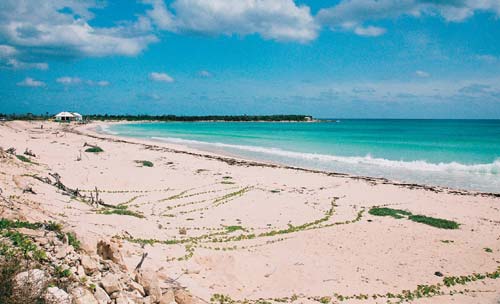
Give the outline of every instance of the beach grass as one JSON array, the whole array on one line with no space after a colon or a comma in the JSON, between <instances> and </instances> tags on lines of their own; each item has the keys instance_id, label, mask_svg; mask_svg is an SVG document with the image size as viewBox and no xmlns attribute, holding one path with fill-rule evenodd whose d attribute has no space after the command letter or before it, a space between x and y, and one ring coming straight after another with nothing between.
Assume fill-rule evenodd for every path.
<instances>
[{"instance_id":1,"label":"beach grass","mask_svg":"<svg viewBox=\"0 0 500 304\"><path fill-rule=\"evenodd\" d=\"M381 207L374 207L369 210L369 214L376 216L390 216L394 218L399 219L404 218L404 216L408 216L413 215L409 212L404 210L396 209Z\"/></svg>"},{"instance_id":2,"label":"beach grass","mask_svg":"<svg viewBox=\"0 0 500 304\"><path fill-rule=\"evenodd\" d=\"M411 215L407 218L415 222L421 223L435 227L443 229L457 229L459 228L459 224L457 222L444 219L430 217L422 215Z\"/></svg>"},{"instance_id":3,"label":"beach grass","mask_svg":"<svg viewBox=\"0 0 500 304\"><path fill-rule=\"evenodd\" d=\"M374 207L369 210L369 214L376 216L390 216L396 219L401 219L405 218L415 222L424 224L438 228L445 229L458 229L460 224L454 221L438 218L431 217L423 215L415 215L408 211L383 207Z\"/></svg>"},{"instance_id":4,"label":"beach grass","mask_svg":"<svg viewBox=\"0 0 500 304\"><path fill-rule=\"evenodd\" d=\"M17 156L15 157L21 161L29 163L32 163L32 161L27 157L23 155L18 155L20 154L16 155Z\"/></svg>"},{"instance_id":5,"label":"beach grass","mask_svg":"<svg viewBox=\"0 0 500 304\"><path fill-rule=\"evenodd\" d=\"M84 151L86 152L91 153L100 153L105 151L101 148L97 146L95 146L93 147L88 148Z\"/></svg>"},{"instance_id":6,"label":"beach grass","mask_svg":"<svg viewBox=\"0 0 500 304\"><path fill-rule=\"evenodd\" d=\"M125 208L118 208L116 209L111 209L105 210L100 213L108 215L114 214L119 215L133 216L139 218L144 218L144 215L141 214L127 209Z\"/></svg>"},{"instance_id":7,"label":"beach grass","mask_svg":"<svg viewBox=\"0 0 500 304\"><path fill-rule=\"evenodd\" d=\"M152 167L154 166L153 162L145 160L135 160L135 163L141 164L144 167Z\"/></svg>"}]
</instances>

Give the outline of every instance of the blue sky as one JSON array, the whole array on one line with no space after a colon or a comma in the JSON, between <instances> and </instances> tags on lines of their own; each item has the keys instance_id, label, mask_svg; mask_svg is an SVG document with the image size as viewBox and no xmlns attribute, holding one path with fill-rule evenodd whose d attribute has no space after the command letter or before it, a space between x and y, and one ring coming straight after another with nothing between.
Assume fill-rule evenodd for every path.
<instances>
[{"instance_id":1,"label":"blue sky","mask_svg":"<svg viewBox=\"0 0 500 304\"><path fill-rule=\"evenodd\" d=\"M203 115L208 114L270 114L285 113L310 114L317 117L390 118L500 118L500 0L419 0L343 0L339 1L301 0L161 0L127 1L71 0L36 1L3 0L0 5L0 113L52 113L64 110L94 113Z\"/></svg>"}]
</instances>

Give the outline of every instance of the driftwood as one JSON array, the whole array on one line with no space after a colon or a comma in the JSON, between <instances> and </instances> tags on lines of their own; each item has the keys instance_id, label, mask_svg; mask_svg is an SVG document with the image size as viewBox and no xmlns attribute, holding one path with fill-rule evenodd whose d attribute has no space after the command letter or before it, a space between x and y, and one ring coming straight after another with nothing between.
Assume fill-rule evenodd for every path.
<instances>
[{"instance_id":1,"label":"driftwood","mask_svg":"<svg viewBox=\"0 0 500 304\"><path fill-rule=\"evenodd\" d=\"M37 194L33 189L31 186L28 186L23 189L23 194L26 193L31 193L36 195Z\"/></svg>"},{"instance_id":2,"label":"driftwood","mask_svg":"<svg viewBox=\"0 0 500 304\"><path fill-rule=\"evenodd\" d=\"M29 150L27 147L26 150L25 149L24 154L29 156L36 157L36 155L31 151L33 150Z\"/></svg>"},{"instance_id":3,"label":"driftwood","mask_svg":"<svg viewBox=\"0 0 500 304\"><path fill-rule=\"evenodd\" d=\"M133 271L137 271L141 268L144 261L148 254L149 253L144 253L143 252L142 257L140 261L135 268L135 270Z\"/></svg>"}]
</instances>

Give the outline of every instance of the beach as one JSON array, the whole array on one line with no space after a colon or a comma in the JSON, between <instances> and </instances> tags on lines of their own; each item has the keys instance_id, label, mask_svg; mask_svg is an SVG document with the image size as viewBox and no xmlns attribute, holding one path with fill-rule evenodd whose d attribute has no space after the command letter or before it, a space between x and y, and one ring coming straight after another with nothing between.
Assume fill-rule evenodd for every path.
<instances>
[{"instance_id":1,"label":"beach","mask_svg":"<svg viewBox=\"0 0 500 304\"><path fill-rule=\"evenodd\" d=\"M164 278L160 283L163 287L173 280L204 301L219 301L223 295L227 301L313 303L395 303L401 299L414 303L498 303L500 299L500 279L495 278L500 266L500 198L498 194L390 181L386 179L334 173L242 159L197 150L183 145L97 133L96 128L110 123L93 123L85 125L14 121L0 123L0 147L5 150L14 147L19 155L28 148L36 155L27 162L11 156L1 159L0 189L13 205L0 205L2 217L35 221L53 221L61 223L81 240L84 250L92 252L101 238L118 242L128 269L134 269L143 254L148 253L142 266ZM63 184L88 198L98 193L105 205L92 205L87 199L73 197L33 176L48 177L57 172ZM414 215L443 219L458 224L457 229L444 229L421 222ZM385 216L369 211L375 208L389 208L398 214ZM102 152L84 152L90 147L100 147ZM34 193L22 193L29 186ZM424 284L430 288L417 289Z\"/></svg>"}]
</instances>

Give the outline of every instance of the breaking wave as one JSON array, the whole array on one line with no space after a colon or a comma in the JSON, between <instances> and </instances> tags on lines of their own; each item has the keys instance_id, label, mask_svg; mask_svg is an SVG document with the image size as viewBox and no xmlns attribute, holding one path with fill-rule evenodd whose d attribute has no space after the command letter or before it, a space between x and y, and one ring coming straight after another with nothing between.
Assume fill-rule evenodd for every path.
<instances>
[{"instance_id":1,"label":"breaking wave","mask_svg":"<svg viewBox=\"0 0 500 304\"><path fill-rule=\"evenodd\" d=\"M479 164L464 164L456 162L442 163L430 163L424 160L406 161L391 160L382 158L375 158L369 155L363 156L341 156L312 153L305 153L285 150L277 148L271 148L258 146L238 145L217 142L213 143L208 142L168 137L152 137L152 139L171 143L186 145L212 147L244 151L300 160L314 161L324 163L332 163L358 165L368 167L381 167L414 171L454 173L455 172L497 175L500 173L500 158L491 163Z\"/></svg>"}]
</instances>

